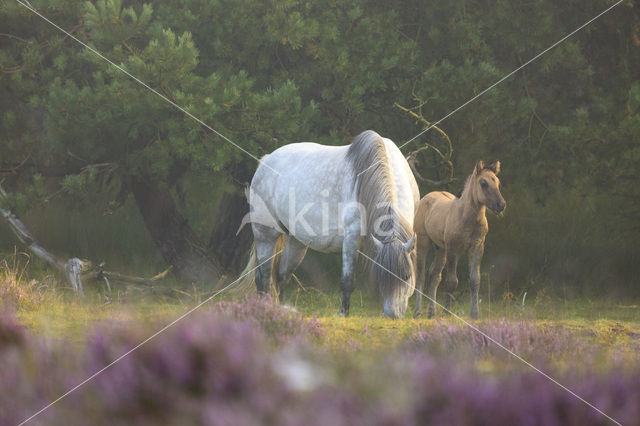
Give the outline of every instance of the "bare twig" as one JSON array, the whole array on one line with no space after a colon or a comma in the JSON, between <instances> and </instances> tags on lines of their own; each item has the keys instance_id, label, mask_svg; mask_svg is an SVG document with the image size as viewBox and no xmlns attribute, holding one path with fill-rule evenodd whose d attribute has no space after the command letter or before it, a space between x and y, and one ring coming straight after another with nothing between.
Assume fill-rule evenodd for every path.
<instances>
[{"instance_id":1,"label":"bare twig","mask_svg":"<svg viewBox=\"0 0 640 426\"><path fill-rule=\"evenodd\" d=\"M449 175L445 178L440 180L432 180L424 177L417 171L416 164L419 162L413 157L411 158L407 158L407 161L412 171L417 178L423 182L433 186L438 186L445 185L450 183L454 180L453 177L453 165L451 164Z\"/></svg>"},{"instance_id":2,"label":"bare twig","mask_svg":"<svg viewBox=\"0 0 640 426\"><path fill-rule=\"evenodd\" d=\"M117 272L111 271L107 271L100 269L97 271L92 271L92 273L96 279L103 279L103 277L109 278L112 280L131 283L147 285L151 285L160 280L166 277L169 272L172 268L172 266L150 278L141 277L128 275Z\"/></svg>"},{"instance_id":3,"label":"bare twig","mask_svg":"<svg viewBox=\"0 0 640 426\"><path fill-rule=\"evenodd\" d=\"M28 42L28 41L18 36L12 34L4 33L0 33L0 37L5 37L9 38L16 39L22 42Z\"/></svg>"},{"instance_id":4,"label":"bare twig","mask_svg":"<svg viewBox=\"0 0 640 426\"><path fill-rule=\"evenodd\" d=\"M31 157L31 153L28 153L26 157L17 165L13 167L4 169L0 169L0 173L8 173L12 174L17 172L20 168L22 168Z\"/></svg>"},{"instance_id":5,"label":"bare twig","mask_svg":"<svg viewBox=\"0 0 640 426\"><path fill-rule=\"evenodd\" d=\"M454 167L451 160L453 152L453 145L448 135L443 130L436 126L432 126L430 122L423 117L423 115L412 110L395 103L395 107L409 114L416 119L424 124L426 128L430 127L436 130L443 138L446 142L446 152L444 152L434 145L426 143L421 147L409 153L406 157L408 163L415 176L421 181L433 186L439 186L448 184L453 181ZM423 177L417 168L420 162L417 155L428 150L434 151L441 160L437 167L444 165L447 170L447 175L444 179L434 180ZM419 108L425 103L423 102L417 107Z\"/></svg>"},{"instance_id":6,"label":"bare twig","mask_svg":"<svg viewBox=\"0 0 640 426\"><path fill-rule=\"evenodd\" d=\"M395 107L409 114L421 122L426 126L424 127L430 127L431 123L424 118L421 114L416 113L410 109L402 106L397 103L393 103ZM432 128L441 134L447 143L448 145L448 159L450 160L451 156L453 152L453 146L451 141L448 135L441 129L437 126L434 125Z\"/></svg>"},{"instance_id":7,"label":"bare twig","mask_svg":"<svg viewBox=\"0 0 640 426\"><path fill-rule=\"evenodd\" d=\"M64 269L64 261L51 253L39 244L39 243L32 235L21 220L9 210L4 207L4 203L1 201L5 201L7 197L6 193L0 185L0 213L18 239L26 246L28 250L32 252L36 255L55 267L60 270Z\"/></svg>"}]
</instances>

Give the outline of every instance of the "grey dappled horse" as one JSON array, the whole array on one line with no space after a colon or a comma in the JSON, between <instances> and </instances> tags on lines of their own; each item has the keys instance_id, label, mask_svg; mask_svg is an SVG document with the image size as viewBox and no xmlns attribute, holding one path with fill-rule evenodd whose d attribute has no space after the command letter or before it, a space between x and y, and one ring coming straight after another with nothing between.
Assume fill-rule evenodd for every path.
<instances>
[{"instance_id":1,"label":"grey dappled horse","mask_svg":"<svg viewBox=\"0 0 640 426\"><path fill-rule=\"evenodd\" d=\"M383 300L383 314L394 319L403 315L415 285L415 258L413 226L414 211L419 198L418 186L404 157L394 143L372 131L364 131L348 146L328 146L306 142L286 145L263 157L252 180L248 194L251 209L250 218L254 237L255 251L251 265L261 265L256 269L255 280L258 292L269 292L272 275L280 292L289 281L295 268L302 262L308 248L322 252L342 252L342 274L341 279L342 301L340 315L349 316L350 296L354 289L354 269L359 249L372 260L366 259L371 272L371 280L378 288ZM282 254L271 261L278 240L284 238L286 242Z\"/></svg>"}]
</instances>

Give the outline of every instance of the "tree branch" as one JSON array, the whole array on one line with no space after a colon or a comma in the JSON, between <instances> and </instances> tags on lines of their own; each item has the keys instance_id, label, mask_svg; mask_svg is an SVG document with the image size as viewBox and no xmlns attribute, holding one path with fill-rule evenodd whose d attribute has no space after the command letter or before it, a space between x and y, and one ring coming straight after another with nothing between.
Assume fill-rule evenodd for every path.
<instances>
[{"instance_id":1,"label":"tree branch","mask_svg":"<svg viewBox=\"0 0 640 426\"><path fill-rule=\"evenodd\" d=\"M171 267L151 278L137 277L110 271L103 270L104 262L99 264L95 269L92 262L87 260L83 260L76 257L71 258L66 261L45 249L29 231L21 220L9 210L4 207L3 203L7 198L7 194L0 185L0 213L16 236L26 247L31 252L51 265L56 269L64 274L74 290L81 295L83 294L83 283L88 279L93 279L103 281L110 293L109 278L118 281L140 284L150 285L164 278L171 269Z\"/></svg>"},{"instance_id":2,"label":"tree branch","mask_svg":"<svg viewBox=\"0 0 640 426\"><path fill-rule=\"evenodd\" d=\"M418 114L411 110L398 104L399 103L394 103L395 107L409 114L418 120L425 124L426 128L429 128L430 126L441 134L447 143L449 152L448 156L450 160L453 151L452 142L447 134L441 129L435 125L432 126L430 122L425 119L421 114Z\"/></svg>"},{"instance_id":3,"label":"tree branch","mask_svg":"<svg viewBox=\"0 0 640 426\"><path fill-rule=\"evenodd\" d=\"M448 135L441 129L437 126L433 125L420 114L415 112L410 109L395 103L395 107L409 114L416 119L424 124L426 128L432 128L442 135L447 144L447 150L444 154L440 149L433 145L426 143L421 147L409 153L406 157L408 163L415 176L421 181L433 186L439 186L448 184L453 181L454 167L451 159L453 152L453 145ZM440 157L441 161L438 166L443 165L447 168L447 177L440 180L433 180L423 177L417 168L420 162L417 155L427 150L432 150ZM420 106L424 104L423 102Z\"/></svg>"}]
</instances>

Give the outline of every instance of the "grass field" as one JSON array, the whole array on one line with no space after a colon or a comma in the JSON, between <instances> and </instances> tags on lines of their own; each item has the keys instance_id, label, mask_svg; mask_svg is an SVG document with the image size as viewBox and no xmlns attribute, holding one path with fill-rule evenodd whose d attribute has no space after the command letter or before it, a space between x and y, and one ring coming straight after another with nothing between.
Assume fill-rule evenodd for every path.
<instances>
[{"instance_id":1,"label":"grass field","mask_svg":"<svg viewBox=\"0 0 640 426\"><path fill-rule=\"evenodd\" d=\"M84 424L75 419L77 409L95 424L129 424L136 423L183 424L184 418L203 424L297 424L302 419L307 423L312 409L324 413L309 424L419 424L424 417L434 424L483 424L489 419L495 424L588 424L633 423L638 421L640 389L640 309L637 302L587 299L571 300L547 296L542 292L524 302L508 293L481 303L481 320L470 321L464 292L451 310L461 318L438 311L437 319L411 318L411 311L400 321L382 318L380 301L365 290L354 291L350 318L339 318L340 292L298 287L289 292L284 307L269 299L223 294L207 302L212 290L169 283L152 288L116 286L108 298L101 289L87 289L85 297L78 297L54 278L30 279L28 270L15 264L2 267L0 294L5 310L0 326L1 379L18 390L10 396L0 397L0 407L20 407L0 415L0 424L16 423L206 300L203 305L118 364L65 404L58 404L39 420L44 424ZM610 415L611 419L583 403L531 369L512 354L517 355L557 377ZM225 376L223 388L195 390L174 372L201 377L210 385ZM467 321L510 351L501 348L468 326ZM4 349L17 341L19 358ZM208 417L211 401L221 404L213 417ZM255 400L256 394L265 391L269 396L262 402ZM281 404L292 406L283 411L272 411ZM116 422L104 417L116 412ZM214 364L200 361L198 353ZM494 411L483 411L485 406L494 406ZM511 409L501 406L508 399Z\"/></svg>"},{"instance_id":2,"label":"grass field","mask_svg":"<svg viewBox=\"0 0 640 426\"><path fill-rule=\"evenodd\" d=\"M397 344L418 330L443 322L462 325L467 321L479 325L496 320L517 321L533 321L541 326L561 326L582 336L588 336L606 345L623 345L640 339L640 302L583 299L570 301L546 296L535 298L524 305L511 295L492 301L490 313L486 300L481 303L481 320L471 321L467 314L466 293L451 309L460 319L439 310L436 319L412 318L412 311L416 295L411 298L408 312L404 319L396 321L382 318L380 301L369 292L357 289L352 296L351 317L343 318L338 316L341 300L339 290L329 292L312 288L297 287L286 297L285 304L308 318L316 317L326 330L325 345L336 348L346 345L354 345L364 348L382 348ZM87 332L96 327L114 327L143 325L172 321L211 296L211 292L195 287L186 291L162 287L152 289L140 287L116 288L112 297L107 299L103 292L89 289L84 298L79 298L68 289L61 289L58 283L58 289L44 288L36 291L39 301L18 309L17 314L21 322L37 334L51 338L64 339L81 344ZM205 302L198 310L207 310L221 301L240 300L241 296L236 295L232 297L223 294Z\"/></svg>"}]
</instances>

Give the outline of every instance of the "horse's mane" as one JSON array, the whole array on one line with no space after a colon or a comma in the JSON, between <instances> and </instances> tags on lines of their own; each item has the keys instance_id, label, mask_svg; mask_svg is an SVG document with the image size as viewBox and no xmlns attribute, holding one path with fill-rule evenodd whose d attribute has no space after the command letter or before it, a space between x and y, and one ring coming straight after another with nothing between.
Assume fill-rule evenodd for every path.
<instances>
[{"instance_id":1,"label":"horse's mane","mask_svg":"<svg viewBox=\"0 0 640 426\"><path fill-rule=\"evenodd\" d=\"M353 186L357 200L366 210L365 215L367 235L374 235L378 240L387 241L396 238L404 243L412 237L413 233L412 225L397 212L394 206L397 202L397 195L384 141L382 137L373 131L367 130L358 135L350 145L347 152L347 159L351 166L353 175ZM403 250L402 246L389 244L384 244L377 253L376 260L383 268L374 267L370 270L383 293L394 291L393 284L396 278L386 271L391 270L395 273L404 274L411 269L409 263L405 264L398 250ZM380 225L380 230L392 236L381 236L374 228L375 220L382 216L386 217ZM366 243L371 249L372 239L366 238Z\"/></svg>"},{"instance_id":2,"label":"horse's mane","mask_svg":"<svg viewBox=\"0 0 640 426\"><path fill-rule=\"evenodd\" d=\"M350 145L347 152L347 159L351 165L353 176L353 185L357 200L366 210L366 223L367 235L374 232L373 226L377 218L383 215L389 218L382 222L380 231L387 231L393 230L393 235L405 241L412 236L411 227L403 217L397 213L394 206L397 202L397 197L384 140L375 131L367 130L358 135ZM376 235L380 240L385 238Z\"/></svg>"},{"instance_id":3,"label":"horse's mane","mask_svg":"<svg viewBox=\"0 0 640 426\"><path fill-rule=\"evenodd\" d=\"M456 195L456 198L460 199L467 190L470 185L471 179L473 175L473 171L466 179L465 177L465 182L463 186Z\"/></svg>"}]
</instances>

